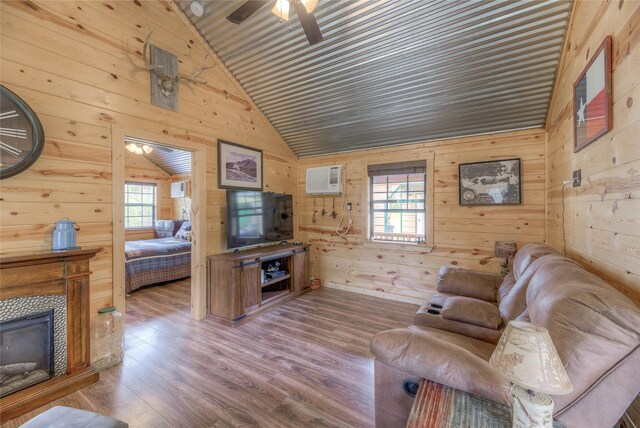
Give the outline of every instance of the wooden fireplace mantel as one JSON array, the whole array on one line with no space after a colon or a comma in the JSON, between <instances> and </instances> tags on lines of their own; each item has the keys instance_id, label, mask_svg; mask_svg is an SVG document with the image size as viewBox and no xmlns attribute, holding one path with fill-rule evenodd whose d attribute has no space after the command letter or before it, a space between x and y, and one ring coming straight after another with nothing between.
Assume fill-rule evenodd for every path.
<instances>
[{"instance_id":1,"label":"wooden fireplace mantel","mask_svg":"<svg viewBox=\"0 0 640 428\"><path fill-rule=\"evenodd\" d=\"M43 251L21 254L0 255L0 301L20 297L50 295L65 295L67 316L67 366L65 375L55 377L4 397L0 401L0 422L5 422L97 381L100 374L90 366L90 319L89 296L90 272L89 261L103 249L94 247L67 251Z\"/></svg>"}]
</instances>

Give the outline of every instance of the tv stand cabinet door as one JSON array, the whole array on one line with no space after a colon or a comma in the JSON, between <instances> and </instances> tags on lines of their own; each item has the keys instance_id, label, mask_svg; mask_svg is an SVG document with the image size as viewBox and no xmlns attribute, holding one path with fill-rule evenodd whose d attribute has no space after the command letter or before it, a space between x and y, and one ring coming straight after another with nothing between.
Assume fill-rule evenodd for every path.
<instances>
[{"instance_id":1,"label":"tv stand cabinet door","mask_svg":"<svg viewBox=\"0 0 640 428\"><path fill-rule=\"evenodd\" d=\"M216 257L209 257L208 279L210 300L209 309L210 313L225 320L232 321L242 317L244 314L241 280L242 274L240 265L231 260L226 260Z\"/></svg>"},{"instance_id":2,"label":"tv stand cabinet door","mask_svg":"<svg viewBox=\"0 0 640 428\"><path fill-rule=\"evenodd\" d=\"M310 278L310 255L307 248L303 251L297 252L293 257L293 263L294 267L293 272L293 292L299 291L309 286Z\"/></svg>"},{"instance_id":3,"label":"tv stand cabinet door","mask_svg":"<svg viewBox=\"0 0 640 428\"><path fill-rule=\"evenodd\" d=\"M241 275L240 287L242 291L240 294L242 298L242 306L246 313L258 307L260 302L261 285L260 280L260 263L256 263L241 268Z\"/></svg>"}]
</instances>

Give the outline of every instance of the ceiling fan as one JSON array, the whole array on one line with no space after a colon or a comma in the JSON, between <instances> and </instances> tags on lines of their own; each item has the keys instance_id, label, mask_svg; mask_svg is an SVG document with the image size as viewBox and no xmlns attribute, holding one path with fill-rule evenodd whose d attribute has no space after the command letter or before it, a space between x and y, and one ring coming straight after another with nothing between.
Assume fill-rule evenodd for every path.
<instances>
[{"instance_id":1,"label":"ceiling fan","mask_svg":"<svg viewBox=\"0 0 640 428\"><path fill-rule=\"evenodd\" d=\"M318 0L277 0L272 10L275 15L285 20L289 20L289 13L291 6L298 17L310 45L313 45L324 40L316 20L312 12L318 4ZM248 0L228 16L226 19L235 24L240 24L264 6L273 0Z\"/></svg>"}]
</instances>

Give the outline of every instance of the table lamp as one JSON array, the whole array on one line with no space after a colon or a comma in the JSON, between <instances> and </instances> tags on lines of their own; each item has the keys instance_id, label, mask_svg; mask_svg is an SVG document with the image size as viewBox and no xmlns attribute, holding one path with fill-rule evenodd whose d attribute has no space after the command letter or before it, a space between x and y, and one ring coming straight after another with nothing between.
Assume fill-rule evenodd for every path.
<instances>
[{"instance_id":1,"label":"table lamp","mask_svg":"<svg viewBox=\"0 0 640 428\"><path fill-rule=\"evenodd\" d=\"M505 275L509 273L509 260L515 256L517 249L517 243L514 241L495 241L495 256L501 258L505 259L505 261L502 265L502 274Z\"/></svg>"},{"instance_id":2,"label":"table lamp","mask_svg":"<svg viewBox=\"0 0 640 428\"><path fill-rule=\"evenodd\" d=\"M546 427L551 428L553 423L553 401L548 394L563 395L572 392L573 386L560 359L547 330L539 325L523 321L510 321L502 335L490 359L489 363L513 384L511 389L512 397L513 428Z\"/></svg>"}]
</instances>

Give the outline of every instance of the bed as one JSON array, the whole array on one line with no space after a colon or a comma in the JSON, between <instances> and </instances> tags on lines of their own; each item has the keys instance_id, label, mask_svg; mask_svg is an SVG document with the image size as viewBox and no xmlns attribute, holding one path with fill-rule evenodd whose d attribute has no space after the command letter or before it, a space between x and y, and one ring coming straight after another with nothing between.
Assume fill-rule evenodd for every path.
<instances>
[{"instance_id":1,"label":"bed","mask_svg":"<svg viewBox=\"0 0 640 428\"><path fill-rule=\"evenodd\" d=\"M126 292L129 293L144 286L184 278L191 275L191 241L171 237L166 238L147 240L125 241L125 260Z\"/></svg>"}]
</instances>

